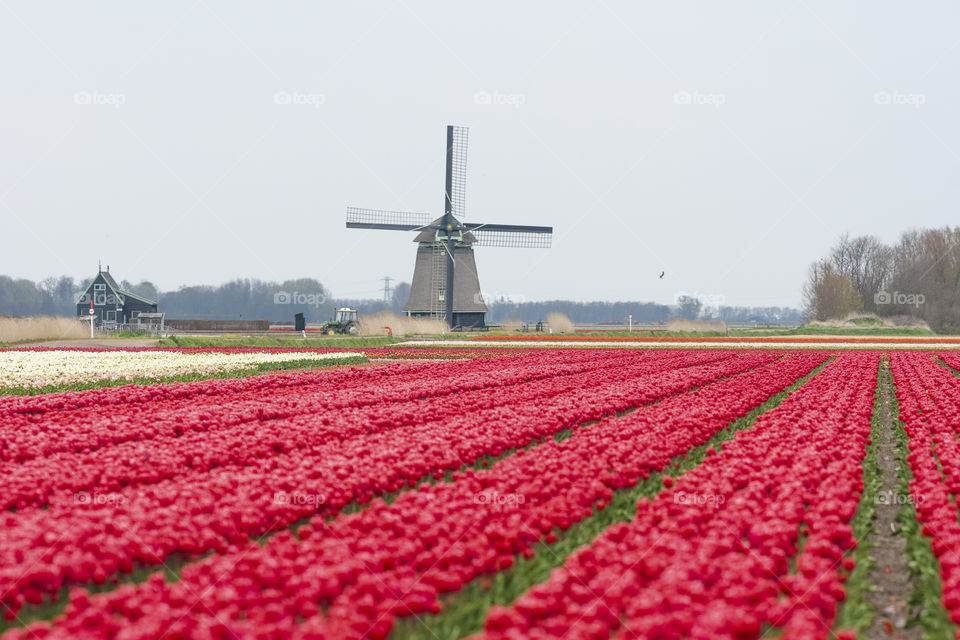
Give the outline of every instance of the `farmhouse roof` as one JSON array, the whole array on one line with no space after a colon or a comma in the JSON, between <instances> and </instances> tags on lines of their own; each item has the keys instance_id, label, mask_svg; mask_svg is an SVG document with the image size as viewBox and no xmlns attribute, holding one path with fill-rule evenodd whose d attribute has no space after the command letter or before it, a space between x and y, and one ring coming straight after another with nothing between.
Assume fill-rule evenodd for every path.
<instances>
[{"instance_id":1,"label":"farmhouse roof","mask_svg":"<svg viewBox=\"0 0 960 640\"><path fill-rule=\"evenodd\" d=\"M129 297L144 303L154 305L158 303L154 300L150 299L122 289L120 287L109 272L100 270L97 277L101 277L114 294L120 297ZM98 278L94 278L85 290L84 294L88 293ZM82 302L82 298L77 302Z\"/></svg>"}]
</instances>

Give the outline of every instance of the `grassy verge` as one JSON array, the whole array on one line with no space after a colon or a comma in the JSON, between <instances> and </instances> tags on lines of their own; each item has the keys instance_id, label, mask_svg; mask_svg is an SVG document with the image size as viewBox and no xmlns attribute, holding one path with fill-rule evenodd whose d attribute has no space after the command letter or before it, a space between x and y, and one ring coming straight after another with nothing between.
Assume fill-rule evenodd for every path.
<instances>
[{"instance_id":1,"label":"grassy verge","mask_svg":"<svg viewBox=\"0 0 960 640\"><path fill-rule=\"evenodd\" d=\"M847 595L838 612L834 624L834 629L854 629L862 633L870 624L874 615L873 608L864 595L873 588L869 579L869 574L875 565L870 554L871 545L866 541L873 528L876 515L877 494L883 486L882 473L877 460L877 443L880 439L880 431L885 428L883 404L884 375L889 376L889 371L881 361L871 417L871 441L866 448L866 453L862 464L864 489L853 520L851 524L854 536L858 543L851 555L855 561L855 567L849 575L845 586Z\"/></svg>"},{"instance_id":2,"label":"grassy verge","mask_svg":"<svg viewBox=\"0 0 960 640\"><path fill-rule=\"evenodd\" d=\"M906 553L915 586L909 602L911 611L918 611L919 615L907 622L909 627L918 626L923 629L924 638L930 640L946 640L956 638L957 631L941 602L942 588L939 563L934 554L930 542L922 533L912 501L905 500L896 519L906 540ZM909 437L898 417L900 413L897 399L894 394L891 399L891 412L894 417L895 432L898 443L899 473L898 494L904 496L910 496L910 483L914 478L907 459ZM888 369L889 382L893 384L892 374Z\"/></svg>"},{"instance_id":3,"label":"grassy verge","mask_svg":"<svg viewBox=\"0 0 960 640\"><path fill-rule=\"evenodd\" d=\"M629 521L635 517L637 501L642 498L653 498L663 490L663 476L677 477L700 464L711 446L720 451L723 443L732 439L737 432L751 427L761 414L779 405L788 395L824 368L826 363L797 381L787 389L771 397L740 419L732 422L704 444L672 460L662 473L653 474L633 487L616 491L608 505L565 531L553 530L557 540L551 544L540 542L533 546L536 555L529 559L520 554L516 555L512 567L493 576L482 576L472 581L459 591L442 597L443 609L439 614L397 619L390 640L453 640L482 630L488 609L494 605L508 605L534 585L544 582L552 570L562 565L565 559L578 548L591 542L612 524Z\"/></svg>"},{"instance_id":4,"label":"grassy verge","mask_svg":"<svg viewBox=\"0 0 960 640\"><path fill-rule=\"evenodd\" d=\"M195 373L164 377L143 377L116 379L105 379L65 385L49 385L42 387L12 387L0 388L0 396L9 395L40 395L58 392L75 391L132 385L142 385L177 382L193 382L214 379L226 379L239 378L284 370L322 368L351 365L369 362L366 356L352 356L346 358L328 359L314 359L306 358L301 360L261 363L253 367L210 373Z\"/></svg>"},{"instance_id":5,"label":"grassy verge","mask_svg":"<svg viewBox=\"0 0 960 640\"><path fill-rule=\"evenodd\" d=\"M294 348L298 347L321 348L368 348L387 346L402 341L399 337L352 337L334 336L330 337L322 336L302 338L296 335L292 336L257 336L223 335L221 336L172 336L158 340L158 346L163 347L283 347Z\"/></svg>"}]
</instances>

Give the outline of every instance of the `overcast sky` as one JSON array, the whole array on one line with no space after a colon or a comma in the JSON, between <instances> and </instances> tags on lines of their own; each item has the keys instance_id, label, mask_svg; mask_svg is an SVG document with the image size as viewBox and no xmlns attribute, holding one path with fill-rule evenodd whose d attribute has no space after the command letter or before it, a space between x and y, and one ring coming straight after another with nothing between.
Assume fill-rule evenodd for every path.
<instances>
[{"instance_id":1,"label":"overcast sky","mask_svg":"<svg viewBox=\"0 0 960 640\"><path fill-rule=\"evenodd\" d=\"M841 233L872 234L892 243L905 228L956 224L960 160L958 6L950 2L482 2L287 2L41 3L1 0L0 10L0 215L3 223L0 274L37 279L52 275L92 276L100 258L118 279L151 280L163 289L251 276L267 280L316 277L340 297L378 296L384 276L410 281L414 262L413 234L344 229L346 205L442 213L445 125L470 127L466 220L554 226L553 249L477 248L478 273L485 293L531 300L552 298L673 301L676 293L701 294L735 305L798 305L807 264L825 254Z\"/></svg>"}]
</instances>

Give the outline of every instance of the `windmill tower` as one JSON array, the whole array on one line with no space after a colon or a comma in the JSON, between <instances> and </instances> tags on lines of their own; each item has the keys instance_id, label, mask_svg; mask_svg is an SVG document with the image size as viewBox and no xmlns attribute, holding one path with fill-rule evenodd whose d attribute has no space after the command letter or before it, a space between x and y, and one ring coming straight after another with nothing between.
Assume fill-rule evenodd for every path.
<instances>
[{"instance_id":1,"label":"windmill tower","mask_svg":"<svg viewBox=\"0 0 960 640\"><path fill-rule=\"evenodd\" d=\"M410 316L427 316L445 320L451 328L484 327L487 308L482 297L474 254L474 246L493 246L519 248L549 248L552 240L552 227L461 222L465 213L465 190L468 130L464 127L447 126L444 214L437 219L432 214L388 211L347 207L346 228L404 231L418 231L415 241L418 247L410 295L404 310Z\"/></svg>"}]
</instances>

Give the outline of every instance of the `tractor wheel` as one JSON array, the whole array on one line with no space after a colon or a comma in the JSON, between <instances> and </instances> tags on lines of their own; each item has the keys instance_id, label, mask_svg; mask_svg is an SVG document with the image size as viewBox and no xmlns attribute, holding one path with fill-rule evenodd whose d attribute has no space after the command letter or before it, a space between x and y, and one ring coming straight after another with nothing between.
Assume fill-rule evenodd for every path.
<instances>
[{"instance_id":1,"label":"tractor wheel","mask_svg":"<svg viewBox=\"0 0 960 640\"><path fill-rule=\"evenodd\" d=\"M360 328L358 323L352 322L347 325L346 329L346 333L352 335L356 335L360 333Z\"/></svg>"},{"instance_id":2,"label":"tractor wheel","mask_svg":"<svg viewBox=\"0 0 960 640\"><path fill-rule=\"evenodd\" d=\"M331 328L327 330L327 335L333 336L334 334L335 336L335 330Z\"/></svg>"}]
</instances>

